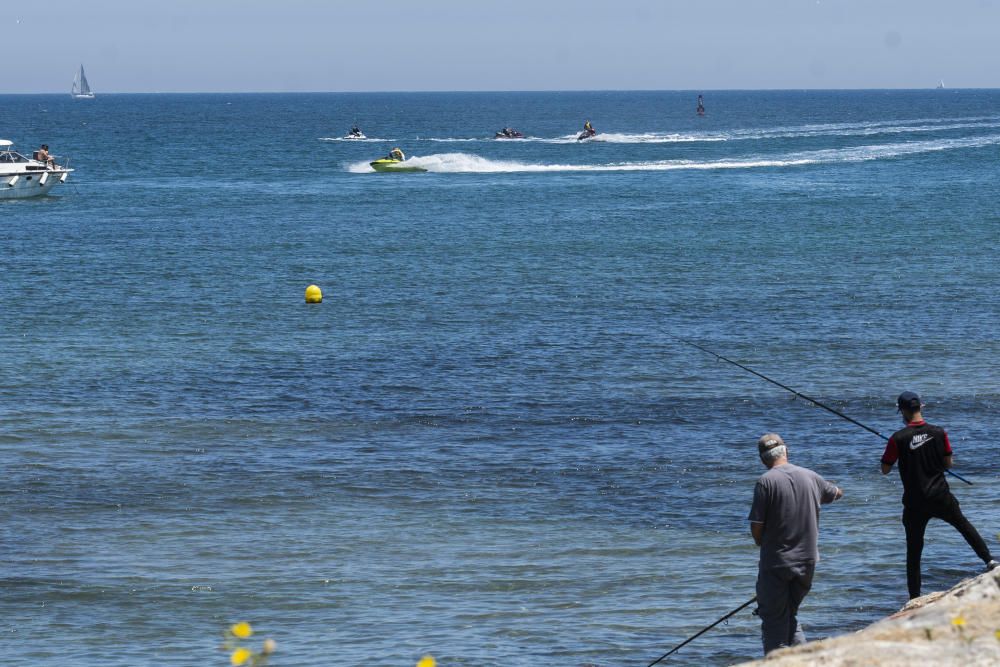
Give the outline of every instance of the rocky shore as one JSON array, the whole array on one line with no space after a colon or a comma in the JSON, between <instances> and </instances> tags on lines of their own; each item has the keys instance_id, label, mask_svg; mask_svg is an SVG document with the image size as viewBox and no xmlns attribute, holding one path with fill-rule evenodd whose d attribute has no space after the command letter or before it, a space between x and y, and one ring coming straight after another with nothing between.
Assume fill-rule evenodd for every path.
<instances>
[{"instance_id":1,"label":"rocky shore","mask_svg":"<svg viewBox=\"0 0 1000 667\"><path fill-rule=\"evenodd\" d=\"M1000 568L963 581L947 592L937 592L912 600L899 612L855 633L826 639L776 651L764 659L743 664L743 666L780 667L804 666L885 667L926 665L964 667L993 666L1000 665Z\"/></svg>"}]
</instances>

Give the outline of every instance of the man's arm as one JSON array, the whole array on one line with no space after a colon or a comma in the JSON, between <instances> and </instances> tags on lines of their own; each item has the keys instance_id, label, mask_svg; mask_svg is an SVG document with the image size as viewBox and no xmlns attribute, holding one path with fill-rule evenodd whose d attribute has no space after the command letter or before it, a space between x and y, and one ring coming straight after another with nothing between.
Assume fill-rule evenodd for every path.
<instances>
[{"instance_id":1,"label":"man's arm","mask_svg":"<svg viewBox=\"0 0 1000 667\"><path fill-rule=\"evenodd\" d=\"M750 522L751 530L751 534L756 544L760 546L763 538L765 522L767 519L767 493L763 484L759 480L754 489L754 498L748 518Z\"/></svg>"},{"instance_id":2,"label":"man's arm","mask_svg":"<svg viewBox=\"0 0 1000 667\"><path fill-rule=\"evenodd\" d=\"M952 468L953 464L953 456L951 454L944 456L943 460L945 468L948 469Z\"/></svg>"},{"instance_id":3,"label":"man's arm","mask_svg":"<svg viewBox=\"0 0 1000 667\"><path fill-rule=\"evenodd\" d=\"M881 471L883 475L888 474L891 470L898 457L898 449L893 437L889 437L887 444L881 459Z\"/></svg>"},{"instance_id":4,"label":"man's arm","mask_svg":"<svg viewBox=\"0 0 1000 667\"><path fill-rule=\"evenodd\" d=\"M821 504L828 504L840 499L843 495L843 490L839 487L829 482L819 475L815 473L820 493L819 499Z\"/></svg>"}]
</instances>

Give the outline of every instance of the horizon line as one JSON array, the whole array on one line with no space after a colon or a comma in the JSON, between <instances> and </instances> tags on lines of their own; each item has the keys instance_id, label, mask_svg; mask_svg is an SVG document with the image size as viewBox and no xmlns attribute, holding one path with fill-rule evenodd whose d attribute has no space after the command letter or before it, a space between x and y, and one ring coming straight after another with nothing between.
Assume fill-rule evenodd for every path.
<instances>
[{"instance_id":1,"label":"horizon line","mask_svg":"<svg viewBox=\"0 0 1000 667\"><path fill-rule=\"evenodd\" d=\"M621 92L682 92L687 93L710 92L862 92L885 91L907 92L913 91L948 90L979 91L1000 90L1000 87L959 86L939 88L932 86L915 88L895 87L839 88L815 88L805 87L783 88L685 88L669 89L647 88L561 89L483 89L371 90L297 90L293 91L271 90L188 90L166 91L110 91L95 93L95 95L158 95L181 94L431 94L454 93L490 94L503 93L598 93ZM72 95L67 92L0 92L0 95Z\"/></svg>"}]
</instances>

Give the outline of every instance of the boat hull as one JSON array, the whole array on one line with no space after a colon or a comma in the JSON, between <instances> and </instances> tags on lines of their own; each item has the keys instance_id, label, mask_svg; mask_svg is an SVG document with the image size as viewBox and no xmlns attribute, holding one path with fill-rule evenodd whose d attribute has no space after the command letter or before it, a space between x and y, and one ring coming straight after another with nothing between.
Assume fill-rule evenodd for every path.
<instances>
[{"instance_id":1,"label":"boat hull","mask_svg":"<svg viewBox=\"0 0 1000 667\"><path fill-rule=\"evenodd\" d=\"M382 173L418 173L428 171L424 168L415 166L406 166L404 161L387 159L380 159L369 163L373 170Z\"/></svg>"},{"instance_id":2,"label":"boat hull","mask_svg":"<svg viewBox=\"0 0 1000 667\"><path fill-rule=\"evenodd\" d=\"M62 182L64 172L48 172L48 178L41 182L41 175L47 172L18 175L16 181L12 184L13 175L0 175L0 200L33 198L47 195L56 185Z\"/></svg>"}]
</instances>

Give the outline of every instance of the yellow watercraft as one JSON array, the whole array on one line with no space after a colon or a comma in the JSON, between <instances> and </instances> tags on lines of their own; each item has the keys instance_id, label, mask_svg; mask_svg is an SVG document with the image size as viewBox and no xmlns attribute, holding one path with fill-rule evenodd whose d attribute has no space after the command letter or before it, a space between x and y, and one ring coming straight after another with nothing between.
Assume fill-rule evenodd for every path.
<instances>
[{"instance_id":1,"label":"yellow watercraft","mask_svg":"<svg viewBox=\"0 0 1000 667\"><path fill-rule=\"evenodd\" d=\"M371 162L370 165L376 172L402 172L415 173L428 171L425 168L417 166L407 165L405 160L394 159L390 158L382 158Z\"/></svg>"},{"instance_id":2,"label":"yellow watercraft","mask_svg":"<svg viewBox=\"0 0 1000 667\"><path fill-rule=\"evenodd\" d=\"M405 164L406 157L400 148L397 147L392 149L386 158L377 159L369 164L376 172L427 172L425 168Z\"/></svg>"}]
</instances>

